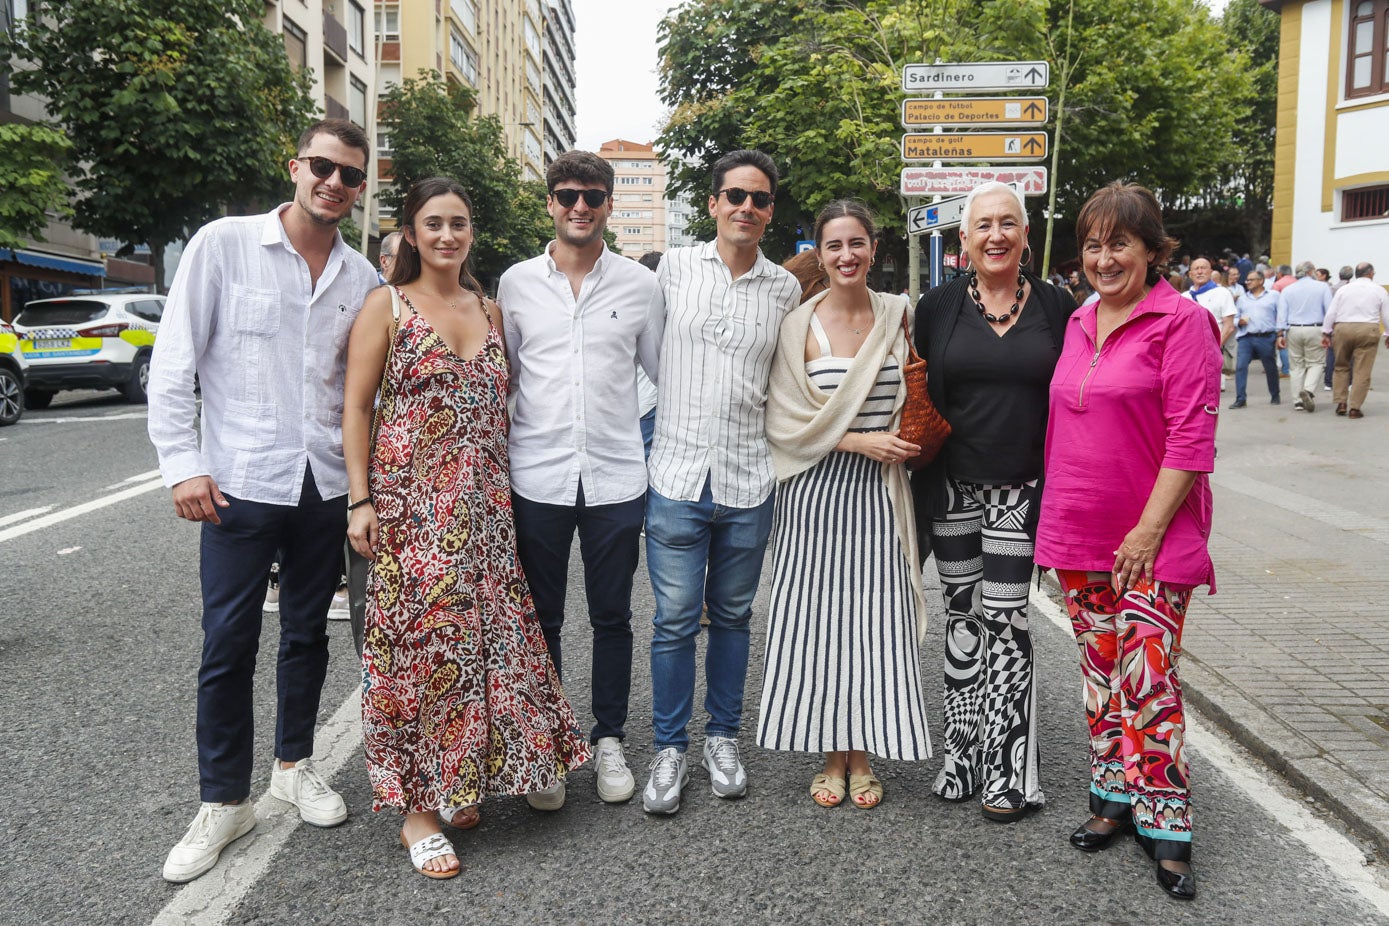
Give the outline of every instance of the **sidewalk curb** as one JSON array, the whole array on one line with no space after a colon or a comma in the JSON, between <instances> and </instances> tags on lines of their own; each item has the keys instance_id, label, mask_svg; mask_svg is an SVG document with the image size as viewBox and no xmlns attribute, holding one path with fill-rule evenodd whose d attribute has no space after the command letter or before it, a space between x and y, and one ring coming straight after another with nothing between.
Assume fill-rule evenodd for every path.
<instances>
[{"instance_id":1,"label":"sidewalk curb","mask_svg":"<svg viewBox=\"0 0 1389 926\"><path fill-rule=\"evenodd\" d=\"M1369 788L1332 757L1248 698L1243 692L1189 651L1183 651L1180 673L1182 689L1186 699L1234 739L1294 785L1333 813L1355 832L1370 841L1381 860L1389 860L1389 800Z\"/></svg>"}]
</instances>

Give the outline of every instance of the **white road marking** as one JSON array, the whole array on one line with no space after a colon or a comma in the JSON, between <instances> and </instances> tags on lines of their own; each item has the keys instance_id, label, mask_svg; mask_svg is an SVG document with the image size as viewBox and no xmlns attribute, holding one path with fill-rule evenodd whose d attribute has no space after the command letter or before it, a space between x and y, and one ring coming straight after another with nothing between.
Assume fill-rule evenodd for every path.
<instances>
[{"instance_id":1,"label":"white road marking","mask_svg":"<svg viewBox=\"0 0 1389 926\"><path fill-rule=\"evenodd\" d=\"M1186 718L1187 740L1193 750L1202 755L1254 803L1266 811L1328 867L1334 875L1382 913L1389 915L1389 891L1376 877L1363 851L1351 840L1308 811L1303 804L1284 795L1279 788L1270 786L1271 771L1251 763L1235 750L1227 736L1196 721L1188 710ZM1047 594L1034 594L1030 602L1069 638L1073 638L1071 623L1064 609Z\"/></svg>"},{"instance_id":2,"label":"white road marking","mask_svg":"<svg viewBox=\"0 0 1389 926\"><path fill-rule=\"evenodd\" d=\"M129 412L102 416L78 416L55 418L23 418L20 423L28 425L97 422L125 420L144 419L148 417L148 412Z\"/></svg>"},{"instance_id":3,"label":"white road marking","mask_svg":"<svg viewBox=\"0 0 1389 926\"><path fill-rule=\"evenodd\" d=\"M25 510L9 515L0 518L0 528L32 517L41 515L51 510L54 506L50 505L32 509Z\"/></svg>"},{"instance_id":4,"label":"white road marking","mask_svg":"<svg viewBox=\"0 0 1389 926\"><path fill-rule=\"evenodd\" d=\"M68 508L63 509L5 529L0 530L0 542L8 541L32 532L111 505L153 490L162 488L162 481L152 480L100 498Z\"/></svg>"},{"instance_id":5,"label":"white road marking","mask_svg":"<svg viewBox=\"0 0 1389 926\"><path fill-rule=\"evenodd\" d=\"M218 926L227 922L238 904L266 872L273 858L302 823L292 806L271 797L268 792L255 803L257 826L252 832L225 849L219 863L211 871L180 889L171 901L152 921L151 926ZM316 754L313 765L325 780L330 780L350 757L356 754L361 744L360 691L354 690L325 725L315 734Z\"/></svg>"},{"instance_id":6,"label":"white road marking","mask_svg":"<svg viewBox=\"0 0 1389 926\"><path fill-rule=\"evenodd\" d=\"M138 482L143 482L160 476L160 472L157 468L128 478L114 484L104 487L107 489L117 489L125 485Z\"/></svg>"},{"instance_id":7,"label":"white road marking","mask_svg":"<svg viewBox=\"0 0 1389 926\"><path fill-rule=\"evenodd\" d=\"M62 549L57 551L57 555L65 555L82 550L83 549L81 545Z\"/></svg>"}]
</instances>

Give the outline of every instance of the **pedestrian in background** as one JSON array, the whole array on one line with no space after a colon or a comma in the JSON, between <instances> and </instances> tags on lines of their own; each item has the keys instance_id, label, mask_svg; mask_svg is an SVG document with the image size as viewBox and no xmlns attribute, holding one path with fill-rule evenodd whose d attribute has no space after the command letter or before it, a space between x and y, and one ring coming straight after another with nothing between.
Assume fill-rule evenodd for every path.
<instances>
[{"instance_id":1,"label":"pedestrian in background","mask_svg":"<svg viewBox=\"0 0 1389 926\"><path fill-rule=\"evenodd\" d=\"M1188 275L1191 282L1190 289L1178 288L1182 295L1197 302L1209 310L1217 322L1223 359L1221 382L1221 390L1225 389L1227 375L1235 373L1237 368L1236 347L1236 320L1238 313L1235 299L1228 290L1212 278L1213 273L1209 259L1202 256L1191 262ZM1248 287L1247 275L1243 286Z\"/></svg>"},{"instance_id":2,"label":"pedestrian in background","mask_svg":"<svg viewBox=\"0 0 1389 926\"><path fill-rule=\"evenodd\" d=\"M249 800L253 760L253 680L271 564L280 550L280 640L276 663L277 710L270 794L296 806L303 821L326 828L347 820L347 806L312 767L314 730L328 661L327 612L341 573L347 486L339 413L349 330L376 274L368 261L345 245L337 229L363 191L371 146L362 130L346 120L322 120L306 129L288 166L294 199L265 215L222 218L204 227L189 240L172 283L151 362L148 430L178 517L201 524L200 551L203 647L198 679L197 735L201 807L191 827L167 857L162 875L172 883L192 880L215 866L223 847L253 829L257 818Z\"/></svg>"},{"instance_id":3,"label":"pedestrian in background","mask_svg":"<svg viewBox=\"0 0 1389 926\"><path fill-rule=\"evenodd\" d=\"M354 327L349 351L343 424L351 496L348 535L356 551L374 563L368 578L362 702L363 740L376 811L392 808L404 814L399 838L418 873L435 880L455 877L460 869L454 846L440 831L440 818L463 830L478 825L478 805L487 797L548 791L590 755L555 671L518 561L506 443L508 366L500 313L466 268L474 236L472 201L460 185L445 177L417 182L406 195L399 218L403 236L388 286L371 292Z\"/></svg>"},{"instance_id":4,"label":"pedestrian in background","mask_svg":"<svg viewBox=\"0 0 1389 926\"><path fill-rule=\"evenodd\" d=\"M1028 225L1023 198L1012 186L987 182L966 198L959 235L973 271L967 276L925 293L916 307L916 350L928 363L930 396L953 430L937 458L912 479L917 523L935 556L946 609L944 697L944 763L932 790L947 801L968 801L982 788L982 815L997 822L1015 822L1045 802L1039 778L1033 645L1028 626L1028 602L1047 413L1047 388L1062 346L1066 320L1076 308L1069 295L1025 271Z\"/></svg>"},{"instance_id":5,"label":"pedestrian in background","mask_svg":"<svg viewBox=\"0 0 1389 926\"><path fill-rule=\"evenodd\" d=\"M1193 898L1190 797L1181 690L1176 674L1183 621L1193 588L1206 584L1214 593L1214 572L1206 544L1211 524L1211 497L1207 475L1213 468L1220 363L1213 317L1176 293L1163 278L1163 267L1176 243L1165 234L1156 197L1139 185L1115 182L1092 195L1077 217L1077 242L1089 276L1098 281L1100 300L1073 315L1050 389L1050 413L1046 443L1046 481L1036 548L1037 563L1057 571L1081 654L1091 758L1090 818L1070 835L1071 844L1087 853L1101 850L1132 825L1139 843L1155 862L1157 882L1173 897Z\"/></svg>"},{"instance_id":6,"label":"pedestrian in background","mask_svg":"<svg viewBox=\"0 0 1389 926\"><path fill-rule=\"evenodd\" d=\"M1315 411L1315 392L1324 375L1325 351L1321 344L1321 327L1332 298L1330 286L1318 278L1318 272L1310 261L1304 261L1296 267L1297 280L1280 294L1277 311L1278 347L1289 351L1291 375L1290 387L1298 396L1294 407L1310 413Z\"/></svg>"},{"instance_id":7,"label":"pedestrian in background","mask_svg":"<svg viewBox=\"0 0 1389 926\"><path fill-rule=\"evenodd\" d=\"M811 782L810 797L821 806L836 807L848 795L856 807L873 808L883 799L883 784L873 774L868 755L918 761L931 753L920 675L918 641L926 616L906 461L921 450L896 436L906 393L902 368L909 356L905 298L869 291L867 277L876 256L876 226L864 204L853 200L835 200L820 211L814 229L815 250L830 288L789 314L781 327L768 393L767 431L777 478L771 591L758 743L770 749L824 753L823 769Z\"/></svg>"},{"instance_id":8,"label":"pedestrian in background","mask_svg":"<svg viewBox=\"0 0 1389 926\"><path fill-rule=\"evenodd\" d=\"M1379 334L1389 328L1389 296L1382 287L1374 283L1375 268L1367 261L1355 266L1355 278L1335 294L1323 322L1322 345L1333 345L1336 357L1333 384L1333 400L1336 404L1336 414L1358 419L1363 417L1362 406L1370 388L1372 370L1378 351ZM1389 334L1385 334L1385 344L1389 347Z\"/></svg>"},{"instance_id":9,"label":"pedestrian in background","mask_svg":"<svg viewBox=\"0 0 1389 926\"><path fill-rule=\"evenodd\" d=\"M1280 295L1264 289L1264 277L1256 270L1247 279L1248 292L1237 302L1236 335L1236 397L1230 409L1246 408L1248 371L1252 360L1256 358L1262 363L1270 396L1270 404L1280 404L1279 376L1276 344Z\"/></svg>"}]
</instances>

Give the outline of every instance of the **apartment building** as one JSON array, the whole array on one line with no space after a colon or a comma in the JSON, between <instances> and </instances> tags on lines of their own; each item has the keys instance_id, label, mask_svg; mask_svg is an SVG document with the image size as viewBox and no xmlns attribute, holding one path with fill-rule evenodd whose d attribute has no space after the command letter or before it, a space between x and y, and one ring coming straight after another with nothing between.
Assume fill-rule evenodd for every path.
<instances>
[{"instance_id":1,"label":"apartment building","mask_svg":"<svg viewBox=\"0 0 1389 926\"><path fill-rule=\"evenodd\" d=\"M613 165L615 176L613 213L607 226L616 234L618 250L626 256L637 257L650 250L662 251L697 243L686 231L693 208L687 197L674 195L667 187L667 171L652 145L615 138L602 144L597 153Z\"/></svg>"},{"instance_id":2,"label":"apartment building","mask_svg":"<svg viewBox=\"0 0 1389 926\"><path fill-rule=\"evenodd\" d=\"M544 166L548 166L560 154L574 147L576 137L575 66L575 19L570 0L548 0L548 11L545 19L544 50L544 74L542 108Z\"/></svg>"}]
</instances>

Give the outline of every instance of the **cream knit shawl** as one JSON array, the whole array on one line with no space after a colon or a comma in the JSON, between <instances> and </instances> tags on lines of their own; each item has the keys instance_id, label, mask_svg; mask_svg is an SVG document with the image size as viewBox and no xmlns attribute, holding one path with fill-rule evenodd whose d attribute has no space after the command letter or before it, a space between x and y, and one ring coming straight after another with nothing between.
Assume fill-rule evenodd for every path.
<instances>
[{"instance_id":1,"label":"cream knit shawl","mask_svg":"<svg viewBox=\"0 0 1389 926\"><path fill-rule=\"evenodd\" d=\"M766 430L777 480L781 483L812 467L832 452L853 424L890 354L902 367L909 357L902 322L909 301L903 296L869 292L875 317L873 327L849 365L843 380L832 393L823 392L807 375L804 359L811 318L816 306L828 293L820 293L787 315L780 328L778 346L772 367L766 411ZM899 544L908 564L919 637L925 638L927 613L923 594L912 498L904 464L881 464L896 523ZM897 429L905 397L905 382L899 385L890 426Z\"/></svg>"}]
</instances>

